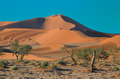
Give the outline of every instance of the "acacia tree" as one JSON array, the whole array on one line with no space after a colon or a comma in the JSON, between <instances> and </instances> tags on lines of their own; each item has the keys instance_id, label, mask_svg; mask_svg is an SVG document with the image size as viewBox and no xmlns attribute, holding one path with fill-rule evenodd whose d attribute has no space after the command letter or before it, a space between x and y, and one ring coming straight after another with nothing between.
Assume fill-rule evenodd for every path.
<instances>
[{"instance_id":1,"label":"acacia tree","mask_svg":"<svg viewBox=\"0 0 120 79\"><path fill-rule=\"evenodd\" d=\"M114 64L115 62L115 61L118 56L118 55L120 48L117 48L115 45L114 50L114 52L110 46L109 51L111 53L113 60Z\"/></svg>"},{"instance_id":2,"label":"acacia tree","mask_svg":"<svg viewBox=\"0 0 120 79\"><path fill-rule=\"evenodd\" d=\"M18 41L16 39L11 45L10 50L13 51L13 57L15 54L18 61L19 52L18 51L19 44L18 46Z\"/></svg>"},{"instance_id":3,"label":"acacia tree","mask_svg":"<svg viewBox=\"0 0 120 79\"><path fill-rule=\"evenodd\" d=\"M91 60L91 56L92 52L91 48L83 48L85 49L80 49L82 50L75 53L75 54L78 59L83 59L89 61Z\"/></svg>"},{"instance_id":4,"label":"acacia tree","mask_svg":"<svg viewBox=\"0 0 120 79\"><path fill-rule=\"evenodd\" d=\"M69 54L70 55L64 58L61 59L64 59L70 57L74 63L75 66L77 64L74 58L74 56L76 49L75 50L72 46L71 49L70 47L71 51L68 51L68 48L62 47L61 49L65 50L63 51Z\"/></svg>"},{"instance_id":5,"label":"acacia tree","mask_svg":"<svg viewBox=\"0 0 120 79\"><path fill-rule=\"evenodd\" d=\"M19 45L18 52L19 50L20 59L22 60L25 55L28 55L28 50L29 52L32 48L32 46L30 45Z\"/></svg>"}]
</instances>

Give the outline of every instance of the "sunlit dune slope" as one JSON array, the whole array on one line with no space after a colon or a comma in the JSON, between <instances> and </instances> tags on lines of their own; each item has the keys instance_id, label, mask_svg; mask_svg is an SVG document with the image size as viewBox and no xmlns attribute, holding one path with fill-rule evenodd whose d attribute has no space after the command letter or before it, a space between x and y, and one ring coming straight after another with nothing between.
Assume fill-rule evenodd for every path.
<instances>
[{"instance_id":1,"label":"sunlit dune slope","mask_svg":"<svg viewBox=\"0 0 120 79\"><path fill-rule=\"evenodd\" d=\"M120 35L117 35L113 37L102 41L100 44L107 43L108 42L112 42L116 43L119 48L120 46Z\"/></svg>"},{"instance_id":2,"label":"sunlit dune slope","mask_svg":"<svg viewBox=\"0 0 120 79\"><path fill-rule=\"evenodd\" d=\"M31 37L32 37L38 34L46 33L48 31L43 30L33 29L22 29L15 28L11 29L6 29L2 31L0 31L0 36L1 36L0 40L1 44L10 44L10 43L15 41L13 40L17 40L19 43L20 44L30 44L34 45L38 44L38 43L32 40Z\"/></svg>"},{"instance_id":3,"label":"sunlit dune slope","mask_svg":"<svg viewBox=\"0 0 120 79\"><path fill-rule=\"evenodd\" d=\"M32 39L36 42L40 44L53 43L74 43L89 42L99 42L103 40L107 39L107 37L90 37L86 35L82 32L81 31L77 31L71 30L73 31L69 30L62 30L58 28L59 29L55 29L45 33L41 35L41 33L39 36L39 34L33 37Z\"/></svg>"}]
</instances>

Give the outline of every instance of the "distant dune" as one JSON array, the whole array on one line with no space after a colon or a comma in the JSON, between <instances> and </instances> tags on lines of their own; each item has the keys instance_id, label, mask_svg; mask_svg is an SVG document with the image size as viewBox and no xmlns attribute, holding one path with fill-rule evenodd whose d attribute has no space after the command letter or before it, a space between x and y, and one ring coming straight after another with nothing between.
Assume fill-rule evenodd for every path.
<instances>
[{"instance_id":1,"label":"distant dune","mask_svg":"<svg viewBox=\"0 0 120 79\"><path fill-rule=\"evenodd\" d=\"M120 35L117 35L113 37L102 41L100 44L107 43L108 42L112 42L116 43L119 48L120 46Z\"/></svg>"},{"instance_id":2,"label":"distant dune","mask_svg":"<svg viewBox=\"0 0 120 79\"><path fill-rule=\"evenodd\" d=\"M17 22L7 21L0 21L0 27L3 26L14 23L15 23Z\"/></svg>"},{"instance_id":3,"label":"distant dune","mask_svg":"<svg viewBox=\"0 0 120 79\"><path fill-rule=\"evenodd\" d=\"M51 43L74 43L89 42L99 42L108 38L109 37L90 37L84 34L83 32L79 31L65 30L57 29L53 29L55 30L52 30L43 34L39 34L33 37L32 39L40 44Z\"/></svg>"},{"instance_id":4,"label":"distant dune","mask_svg":"<svg viewBox=\"0 0 120 79\"><path fill-rule=\"evenodd\" d=\"M73 20L68 17L64 16L60 14L59 15L47 17L45 18L38 18L27 20L22 21L10 24L3 27L0 27L0 30L2 30L6 28L28 28L37 29L52 30L58 28L60 28L66 30L72 29L73 30L83 30L94 31L90 29L77 22Z\"/></svg>"}]
</instances>

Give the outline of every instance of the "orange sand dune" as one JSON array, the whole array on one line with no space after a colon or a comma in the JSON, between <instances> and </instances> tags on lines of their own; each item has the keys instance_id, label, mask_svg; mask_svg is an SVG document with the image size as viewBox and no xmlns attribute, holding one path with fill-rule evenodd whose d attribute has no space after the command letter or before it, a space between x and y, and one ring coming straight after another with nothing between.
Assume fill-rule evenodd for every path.
<instances>
[{"instance_id":1,"label":"orange sand dune","mask_svg":"<svg viewBox=\"0 0 120 79\"><path fill-rule=\"evenodd\" d=\"M53 50L60 49L61 47L65 47L66 46L60 43L47 43L49 44L44 44L41 46L40 47L40 48L45 47L49 47Z\"/></svg>"},{"instance_id":2,"label":"orange sand dune","mask_svg":"<svg viewBox=\"0 0 120 79\"><path fill-rule=\"evenodd\" d=\"M30 55L26 55L24 58L24 59L31 60L43 60L52 61L57 59L52 58L48 58L38 57L34 55L28 54ZM16 59L16 57L11 55L14 55L11 53L4 53L6 54L2 56L4 57L0 56L0 59Z\"/></svg>"},{"instance_id":3,"label":"orange sand dune","mask_svg":"<svg viewBox=\"0 0 120 79\"><path fill-rule=\"evenodd\" d=\"M120 35L117 35L113 37L108 39L104 40L101 42L99 43L101 44L109 42L113 42L117 44L118 47L120 47Z\"/></svg>"},{"instance_id":4,"label":"orange sand dune","mask_svg":"<svg viewBox=\"0 0 120 79\"><path fill-rule=\"evenodd\" d=\"M53 30L52 30L41 35L41 33L39 36L39 34L33 37L32 39L36 42L40 44L53 43L74 43L89 42L99 42L103 40L107 39L107 37L90 37L84 34L83 32L79 31L64 30L59 29L55 29Z\"/></svg>"},{"instance_id":5,"label":"orange sand dune","mask_svg":"<svg viewBox=\"0 0 120 79\"><path fill-rule=\"evenodd\" d=\"M0 42L2 44L9 44L15 40L16 40L20 43L18 44L25 44L38 45L38 43L32 40L31 37L32 37L39 34L45 33L48 31L44 30L32 29L22 29L14 28L12 29L6 29L2 31L0 31L0 37L1 35Z\"/></svg>"},{"instance_id":6,"label":"orange sand dune","mask_svg":"<svg viewBox=\"0 0 120 79\"><path fill-rule=\"evenodd\" d=\"M0 27L0 30L2 30L6 28L25 28L40 29L53 30L53 29L60 28L67 30L71 29L74 30L85 30L94 31L86 27L71 19L70 18L60 14L59 15L47 17L45 18L38 18L27 20L22 21L7 25L3 27Z\"/></svg>"},{"instance_id":7,"label":"orange sand dune","mask_svg":"<svg viewBox=\"0 0 120 79\"><path fill-rule=\"evenodd\" d=\"M15 23L17 22L5 21L0 21L0 26L4 26L10 24Z\"/></svg>"},{"instance_id":8,"label":"orange sand dune","mask_svg":"<svg viewBox=\"0 0 120 79\"><path fill-rule=\"evenodd\" d=\"M2 30L6 28L25 28L38 29L51 30L55 29L60 28L64 30L77 30L81 31L87 35L87 36L98 37L111 37L117 35L115 34L109 34L98 32L86 27L85 26L81 24L66 16L59 14L58 15L54 15L49 17L42 18L38 18L26 20L18 22L13 23L8 25L3 26L5 27L0 27L0 30Z\"/></svg>"},{"instance_id":9,"label":"orange sand dune","mask_svg":"<svg viewBox=\"0 0 120 79\"><path fill-rule=\"evenodd\" d=\"M40 52L43 51L41 52L45 51L49 51L53 50L49 47L39 47L41 48L36 48L31 50L30 52Z\"/></svg>"},{"instance_id":10,"label":"orange sand dune","mask_svg":"<svg viewBox=\"0 0 120 79\"><path fill-rule=\"evenodd\" d=\"M35 31L44 32L48 32L49 30L36 29L23 28L7 28L1 31Z\"/></svg>"},{"instance_id":11,"label":"orange sand dune","mask_svg":"<svg viewBox=\"0 0 120 79\"><path fill-rule=\"evenodd\" d=\"M117 46L117 44L113 42L107 42L105 43L104 43L96 45L89 46L83 47L78 47L78 49L89 48L87 47L92 48L100 48L98 47L102 45L103 46L104 46L105 51L108 51L110 47Z\"/></svg>"}]
</instances>

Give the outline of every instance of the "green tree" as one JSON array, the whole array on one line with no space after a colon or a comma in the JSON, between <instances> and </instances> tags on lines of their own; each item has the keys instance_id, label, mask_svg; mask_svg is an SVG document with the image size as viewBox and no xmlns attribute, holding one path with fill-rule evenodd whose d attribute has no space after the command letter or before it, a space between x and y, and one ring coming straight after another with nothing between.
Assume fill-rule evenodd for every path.
<instances>
[{"instance_id":1,"label":"green tree","mask_svg":"<svg viewBox=\"0 0 120 79\"><path fill-rule=\"evenodd\" d=\"M30 45L19 45L18 52L19 50L20 59L22 60L25 55L28 55L28 50L29 52L32 48L32 46Z\"/></svg>"},{"instance_id":2,"label":"green tree","mask_svg":"<svg viewBox=\"0 0 120 79\"><path fill-rule=\"evenodd\" d=\"M118 55L120 48L118 48L115 46L114 45L114 49L113 51L111 47L109 48L109 52L110 52L113 59L114 64L115 62L115 61L118 56Z\"/></svg>"},{"instance_id":3,"label":"green tree","mask_svg":"<svg viewBox=\"0 0 120 79\"><path fill-rule=\"evenodd\" d=\"M18 46L18 41L15 40L11 45L10 50L13 51L13 57L15 54L18 61L19 52L18 51L19 44Z\"/></svg>"},{"instance_id":4,"label":"green tree","mask_svg":"<svg viewBox=\"0 0 120 79\"><path fill-rule=\"evenodd\" d=\"M91 60L91 56L92 52L91 48L83 48L85 49L80 49L82 50L75 53L75 54L78 59L83 59L89 61Z\"/></svg>"},{"instance_id":5,"label":"green tree","mask_svg":"<svg viewBox=\"0 0 120 79\"><path fill-rule=\"evenodd\" d=\"M102 45L98 48L94 48L94 49L96 52L96 57L95 57L99 62L99 59L107 59L109 57L109 53L108 53L104 51L104 47Z\"/></svg>"}]
</instances>

